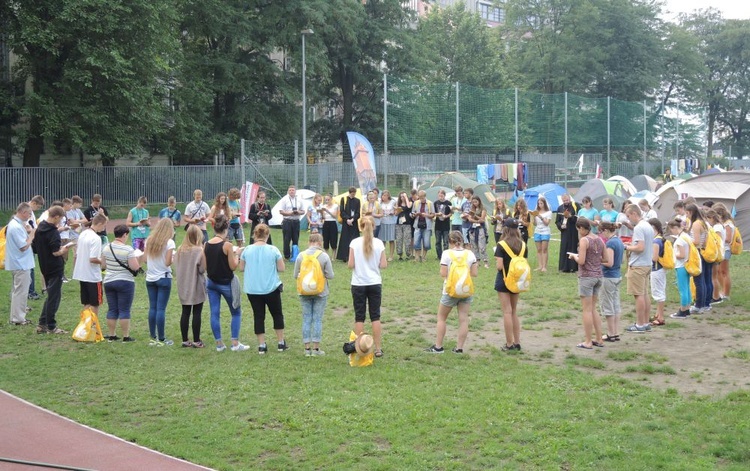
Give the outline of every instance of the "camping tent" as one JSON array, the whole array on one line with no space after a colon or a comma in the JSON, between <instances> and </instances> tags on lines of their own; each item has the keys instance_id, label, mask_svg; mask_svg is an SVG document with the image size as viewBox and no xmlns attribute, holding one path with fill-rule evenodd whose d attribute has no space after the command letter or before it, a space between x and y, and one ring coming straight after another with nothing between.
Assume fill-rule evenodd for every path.
<instances>
[{"instance_id":1,"label":"camping tent","mask_svg":"<svg viewBox=\"0 0 750 471\"><path fill-rule=\"evenodd\" d=\"M459 185L465 189L470 188L474 190L475 194L479 196L485 208L488 208L488 213L494 206L495 198L495 194L490 186L486 184L481 184L457 172L449 172L441 175L433 181L423 185L419 188L426 191L431 188L440 187L444 188L448 194L445 198L450 198L448 189L452 189ZM435 191L435 198L427 198L433 201L437 198L437 191Z\"/></svg>"},{"instance_id":2,"label":"camping tent","mask_svg":"<svg viewBox=\"0 0 750 471\"><path fill-rule=\"evenodd\" d=\"M647 190L652 192L656 190L658 186L658 182L651 177L645 174L641 174L629 179L635 188L636 192Z\"/></svg>"},{"instance_id":3,"label":"camping tent","mask_svg":"<svg viewBox=\"0 0 750 471\"><path fill-rule=\"evenodd\" d=\"M459 185L465 188L473 188L480 184L478 182L458 172L448 172L439 176L434 180L421 186L420 189L425 189L432 187L439 186L453 189L454 188Z\"/></svg>"},{"instance_id":4,"label":"camping tent","mask_svg":"<svg viewBox=\"0 0 750 471\"><path fill-rule=\"evenodd\" d=\"M438 199L438 194L440 190L445 191L447 200L450 200L455 193L453 189L445 187L439 186L435 186L425 189L427 199L434 202Z\"/></svg>"},{"instance_id":5,"label":"camping tent","mask_svg":"<svg viewBox=\"0 0 750 471\"><path fill-rule=\"evenodd\" d=\"M638 191L638 190L631 180L623 176L616 175L607 179L606 181L615 182L620 182L625 190L627 192L632 195Z\"/></svg>"},{"instance_id":6,"label":"camping tent","mask_svg":"<svg viewBox=\"0 0 750 471\"><path fill-rule=\"evenodd\" d=\"M613 199L616 209L620 208L623 201L630 197L632 193L628 192L621 181L607 181L600 179L591 179L582 186L576 193L576 201L581 201L585 196L589 196L592 200L594 209L603 209L603 199L609 197Z\"/></svg>"},{"instance_id":7,"label":"camping tent","mask_svg":"<svg viewBox=\"0 0 750 471\"><path fill-rule=\"evenodd\" d=\"M554 183L549 183L526 189L520 195L526 200L527 206L533 210L536 206L538 200L540 196L546 199L551 210L554 211L562 204L562 196L567 193L564 187ZM515 196L511 199L510 204L514 204L517 198Z\"/></svg>"},{"instance_id":8,"label":"camping tent","mask_svg":"<svg viewBox=\"0 0 750 471\"><path fill-rule=\"evenodd\" d=\"M674 215L673 206L676 201L687 196L693 196L699 205L706 200L711 200L716 203L721 202L732 212L736 212L735 222L743 235L750 234L750 172L732 171L701 175L667 188L659 193L659 199L654 206L660 220L665 221L670 219Z\"/></svg>"},{"instance_id":9,"label":"camping tent","mask_svg":"<svg viewBox=\"0 0 750 471\"><path fill-rule=\"evenodd\" d=\"M640 200L645 199L648 201L649 205L653 207L654 203L660 198L655 192L647 190L643 190L637 192L629 197L628 200L634 204L639 204Z\"/></svg>"}]
</instances>

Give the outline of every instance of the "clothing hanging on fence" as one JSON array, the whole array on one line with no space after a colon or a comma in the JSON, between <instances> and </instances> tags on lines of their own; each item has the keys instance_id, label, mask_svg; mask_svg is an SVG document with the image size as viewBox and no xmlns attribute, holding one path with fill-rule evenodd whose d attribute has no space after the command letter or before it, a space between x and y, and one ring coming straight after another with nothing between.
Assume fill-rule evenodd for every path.
<instances>
[{"instance_id":1,"label":"clothing hanging on fence","mask_svg":"<svg viewBox=\"0 0 750 471\"><path fill-rule=\"evenodd\" d=\"M489 180L487 165L477 165L477 182L480 184L486 184L490 181Z\"/></svg>"},{"instance_id":2,"label":"clothing hanging on fence","mask_svg":"<svg viewBox=\"0 0 750 471\"><path fill-rule=\"evenodd\" d=\"M679 173L678 160L676 159L672 159L670 163L670 170L672 175L676 177L681 174Z\"/></svg>"}]
</instances>

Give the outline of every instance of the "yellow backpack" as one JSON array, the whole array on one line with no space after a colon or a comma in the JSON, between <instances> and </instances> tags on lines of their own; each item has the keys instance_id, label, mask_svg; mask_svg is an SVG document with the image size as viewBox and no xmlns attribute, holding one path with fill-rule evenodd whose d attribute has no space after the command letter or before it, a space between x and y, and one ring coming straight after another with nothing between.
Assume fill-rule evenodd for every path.
<instances>
[{"instance_id":1,"label":"yellow backpack","mask_svg":"<svg viewBox=\"0 0 750 471\"><path fill-rule=\"evenodd\" d=\"M743 250L743 242L741 234L739 228L735 226L733 236L731 242L730 249L732 255L740 255Z\"/></svg>"},{"instance_id":2,"label":"yellow backpack","mask_svg":"<svg viewBox=\"0 0 750 471\"><path fill-rule=\"evenodd\" d=\"M680 236L687 242L689 247L688 252L688 258L686 261L684 266L687 272L691 276L699 276L702 271L701 259L700 254L697 248L690 238L684 234Z\"/></svg>"},{"instance_id":3,"label":"yellow backpack","mask_svg":"<svg viewBox=\"0 0 750 471\"><path fill-rule=\"evenodd\" d=\"M302 261L300 267L300 271L297 280L297 288L298 294L308 296L313 296L321 294L325 290L326 282L324 274L320 263L317 257L323 252L317 249L314 253L310 254L306 252L302 253Z\"/></svg>"},{"instance_id":4,"label":"yellow backpack","mask_svg":"<svg viewBox=\"0 0 750 471\"><path fill-rule=\"evenodd\" d=\"M470 267L468 263L468 251L464 250L463 256L457 256L451 251L449 254L451 262L445 288L446 292L450 297L462 299L470 297L474 294L474 284L470 272Z\"/></svg>"},{"instance_id":5,"label":"yellow backpack","mask_svg":"<svg viewBox=\"0 0 750 471\"><path fill-rule=\"evenodd\" d=\"M703 249L701 249L701 253L706 262L711 263L723 261L723 254L721 237L719 235L710 225L707 230L705 245Z\"/></svg>"},{"instance_id":6,"label":"yellow backpack","mask_svg":"<svg viewBox=\"0 0 750 471\"><path fill-rule=\"evenodd\" d=\"M7 226L4 226L0 231L0 270L5 270L6 246L6 240Z\"/></svg>"},{"instance_id":7,"label":"yellow backpack","mask_svg":"<svg viewBox=\"0 0 750 471\"><path fill-rule=\"evenodd\" d=\"M673 245L670 239L665 239L661 236L657 236L656 238L663 239L663 245L662 254L658 258L658 263L665 269L674 269L675 267Z\"/></svg>"},{"instance_id":8,"label":"yellow backpack","mask_svg":"<svg viewBox=\"0 0 750 471\"><path fill-rule=\"evenodd\" d=\"M511 255L511 262L506 274L503 264L503 277L504 283L510 292L515 293L520 293L530 290L531 274L531 270L527 260L523 255L526 249L526 244L523 242L519 254L515 254L505 241L498 242L503 248L507 254Z\"/></svg>"}]
</instances>

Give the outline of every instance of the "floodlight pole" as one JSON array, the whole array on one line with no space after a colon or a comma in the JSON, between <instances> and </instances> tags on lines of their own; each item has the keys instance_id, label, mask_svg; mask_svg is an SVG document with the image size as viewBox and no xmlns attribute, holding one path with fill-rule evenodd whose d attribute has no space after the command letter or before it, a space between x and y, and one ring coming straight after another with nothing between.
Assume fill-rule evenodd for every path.
<instances>
[{"instance_id":1,"label":"floodlight pole","mask_svg":"<svg viewBox=\"0 0 750 471\"><path fill-rule=\"evenodd\" d=\"M313 34L313 29L306 29L301 31L302 49L302 127L302 147L303 169L303 186L307 187L307 150L306 129L307 125L306 120L306 112L307 108L306 103L306 59L305 36L309 34Z\"/></svg>"}]
</instances>

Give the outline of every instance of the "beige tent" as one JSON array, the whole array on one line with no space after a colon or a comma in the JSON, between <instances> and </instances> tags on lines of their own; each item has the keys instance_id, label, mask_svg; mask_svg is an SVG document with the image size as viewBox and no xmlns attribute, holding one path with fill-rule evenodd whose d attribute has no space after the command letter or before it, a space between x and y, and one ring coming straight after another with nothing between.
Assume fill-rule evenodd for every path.
<instances>
[{"instance_id":1,"label":"beige tent","mask_svg":"<svg viewBox=\"0 0 750 471\"><path fill-rule=\"evenodd\" d=\"M676 201L692 195L700 205L707 200L723 203L731 212L735 213L735 221L743 236L750 233L750 172L733 171L700 175L691 179L672 186L666 186L658 191L659 200L653 205L660 220L664 221L668 220L674 215L673 206Z\"/></svg>"}]
</instances>

